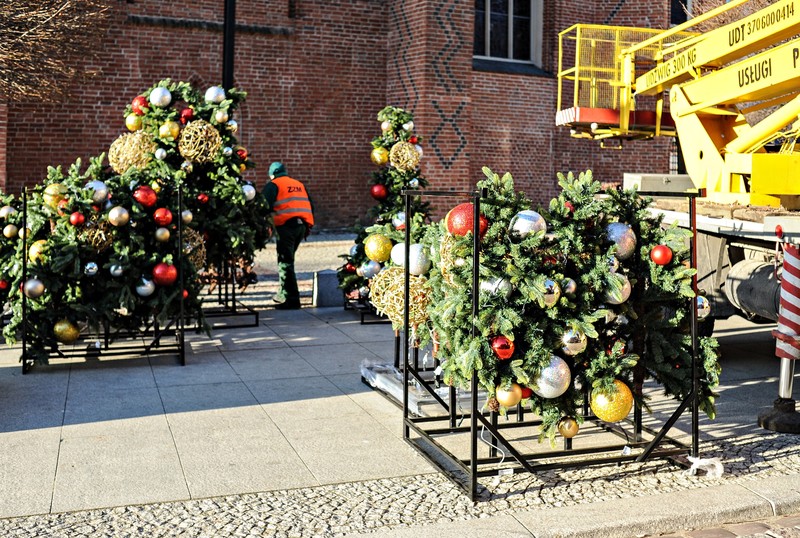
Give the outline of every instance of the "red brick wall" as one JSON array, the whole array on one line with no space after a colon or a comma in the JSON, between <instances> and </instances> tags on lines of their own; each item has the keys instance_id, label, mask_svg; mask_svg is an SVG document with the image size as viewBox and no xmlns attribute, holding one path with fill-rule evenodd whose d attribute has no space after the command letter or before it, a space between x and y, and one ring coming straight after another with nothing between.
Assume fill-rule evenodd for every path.
<instances>
[{"instance_id":1,"label":"red brick wall","mask_svg":"<svg viewBox=\"0 0 800 538\"><path fill-rule=\"evenodd\" d=\"M8 108L5 103L0 102L0 185L5 185L7 181L7 149L8 125L7 118Z\"/></svg>"},{"instance_id":2,"label":"red brick wall","mask_svg":"<svg viewBox=\"0 0 800 538\"><path fill-rule=\"evenodd\" d=\"M237 23L244 26L236 35L235 84L249 93L238 117L240 138L259 167L247 174L261 187L270 161L283 160L290 174L306 182L313 197L320 227L349 226L373 204L367 187L373 167L369 159L370 140L380 131L374 115L388 103L414 112L417 132L424 137L422 171L435 189L472 189L485 164L499 172L512 171L519 187L539 202L555 194L555 172L590 168L603 180L619 179L623 171L640 170L643 154L647 155L648 171L667 171L670 141L627 143L621 151L600 150L597 143L570 139L566 131L554 128L558 31L578 22L666 26L668 2L660 0L657 7L641 0L598 0L591 4L561 0L545 3L542 68L551 75L514 75L472 71L473 3L456 0L269 0L238 0ZM0 107L0 175L5 157L7 174L0 182L10 193L42 180L48 164L66 164L104 151L125 130L121 111L133 97L163 77L189 81L201 89L221 81L223 3L218 0L174 1L138 0L112 3L112 25L98 57L88 65L99 73L93 82L72 89L67 102L47 105L36 103L8 105L8 147L3 148L3 112ZM169 26L177 19L204 22L206 27Z\"/></svg>"}]
</instances>

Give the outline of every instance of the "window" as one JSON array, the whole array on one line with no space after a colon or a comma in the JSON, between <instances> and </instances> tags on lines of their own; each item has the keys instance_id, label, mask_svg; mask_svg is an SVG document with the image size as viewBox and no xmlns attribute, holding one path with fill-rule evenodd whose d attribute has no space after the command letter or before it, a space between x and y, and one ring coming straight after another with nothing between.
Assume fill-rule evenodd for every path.
<instances>
[{"instance_id":1,"label":"window","mask_svg":"<svg viewBox=\"0 0 800 538\"><path fill-rule=\"evenodd\" d=\"M670 13L671 17L670 21L672 25L677 25L687 21L687 11L690 15L692 11L692 0L671 0L671 9Z\"/></svg>"},{"instance_id":2,"label":"window","mask_svg":"<svg viewBox=\"0 0 800 538\"><path fill-rule=\"evenodd\" d=\"M542 0L475 0L474 57L481 59L486 59L528 63L541 65Z\"/></svg>"}]
</instances>

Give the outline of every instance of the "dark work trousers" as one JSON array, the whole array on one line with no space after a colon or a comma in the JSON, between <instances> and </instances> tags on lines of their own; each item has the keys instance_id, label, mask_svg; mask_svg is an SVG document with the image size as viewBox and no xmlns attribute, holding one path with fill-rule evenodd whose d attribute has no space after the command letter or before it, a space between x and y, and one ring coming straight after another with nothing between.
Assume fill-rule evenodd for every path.
<instances>
[{"instance_id":1,"label":"dark work trousers","mask_svg":"<svg viewBox=\"0 0 800 538\"><path fill-rule=\"evenodd\" d=\"M304 221L298 218L292 218L284 224L276 227L276 245L279 279L279 290L275 297L275 301L290 304L299 304L300 298L294 266L295 260L295 253L306 236L307 227Z\"/></svg>"}]
</instances>

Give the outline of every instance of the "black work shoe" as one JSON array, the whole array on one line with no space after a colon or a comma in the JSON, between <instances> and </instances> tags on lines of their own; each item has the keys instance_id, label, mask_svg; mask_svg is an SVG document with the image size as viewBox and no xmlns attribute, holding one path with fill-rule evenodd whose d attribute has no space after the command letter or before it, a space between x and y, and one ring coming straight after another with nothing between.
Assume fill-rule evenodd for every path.
<instances>
[{"instance_id":1,"label":"black work shoe","mask_svg":"<svg viewBox=\"0 0 800 538\"><path fill-rule=\"evenodd\" d=\"M276 304L274 308L278 310L285 310L300 309L301 307L300 302L290 301L280 303Z\"/></svg>"}]
</instances>

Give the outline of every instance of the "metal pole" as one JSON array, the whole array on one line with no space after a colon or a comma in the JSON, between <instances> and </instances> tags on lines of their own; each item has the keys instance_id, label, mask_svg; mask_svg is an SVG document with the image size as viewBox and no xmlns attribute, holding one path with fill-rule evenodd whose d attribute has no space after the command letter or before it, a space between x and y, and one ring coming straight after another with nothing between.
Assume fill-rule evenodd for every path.
<instances>
[{"instance_id":1,"label":"metal pole","mask_svg":"<svg viewBox=\"0 0 800 538\"><path fill-rule=\"evenodd\" d=\"M690 310L691 320L691 337L692 355L691 359L692 367L692 447L691 452L693 457L698 457L699 451L699 377L697 360L698 352L698 332L697 299L693 296ZM696 197L690 195L689 200L689 214L691 231L690 246L690 253L691 267L697 269L697 233L696 210ZM692 286L696 297L698 292L697 283L697 274L695 273L692 278Z\"/></svg>"},{"instance_id":2,"label":"metal pole","mask_svg":"<svg viewBox=\"0 0 800 538\"><path fill-rule=\"evenodd\" d=\"M236 23L235 19L236 5L235 0L225 0L224 5L223 47L223 63L222 82L223 88L227 90L233 87L234 83L234 57L235 27Z\"/></svg>"},{"instance_id":3,"label":"metal pole","mask_svg":"<svg viewBox=\"0 0 800 538\"><path fill-rule=\"evenodd\" d=\"M408 425L409 411L409 395L408 391L409 379L409 365L408 360L409 356L410 302L410 265L408 262L410 255L411 227L413 219L411 200L411 194L405 192L405 212L407 217L407 221L405 231L405 237L404 254L405 258L404 271L404 304L403 339L403 353L402 357L403 371L403 436L407 441L410 437L410 429Z\"/></svg>"}]
</instances>

